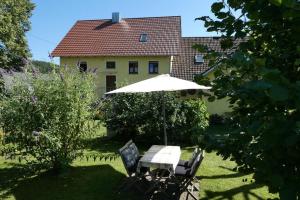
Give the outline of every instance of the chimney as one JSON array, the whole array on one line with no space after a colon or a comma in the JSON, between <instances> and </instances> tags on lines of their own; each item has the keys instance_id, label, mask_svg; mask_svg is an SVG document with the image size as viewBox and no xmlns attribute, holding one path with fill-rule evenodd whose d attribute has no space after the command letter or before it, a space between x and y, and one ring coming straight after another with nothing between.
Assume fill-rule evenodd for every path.
<instances>
[{"instance_id":1,"label":"chimney","mask_svg":"<svg viewBox=\"0 0 300 200\"><path fill-rule=\"evenodd\" d=\"M119 12L113 12L112 15L112 23L119 23L120 21L120 16Z\"/></svg>"}]
</instances>

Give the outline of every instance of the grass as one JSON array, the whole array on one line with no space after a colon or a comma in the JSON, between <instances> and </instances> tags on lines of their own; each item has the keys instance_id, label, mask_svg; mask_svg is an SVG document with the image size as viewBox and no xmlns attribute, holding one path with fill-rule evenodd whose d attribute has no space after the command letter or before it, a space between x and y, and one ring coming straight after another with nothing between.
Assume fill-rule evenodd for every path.
<instances>
[{"instance_id":1,"label":"grass","mask_svg":"<svg viewBox=\"0 0 300 200\"><path fill-rule=\"evenodd\" d=\"M125 170L120 158L110 161L77 160L73 163L72 167L58 176L45 172L37 176L33 176L24 178L25 172L23 168L24 165L12 160L6 160L0 156L0 199L17 200L72 200L83 199L87 200L122 199L141 199L133 194L127 193L120 196L115 193L117 187L125 176ZM251 175L246 175L233 171L235 163L231 161L224 161L214 153L207 153L197 174L201 178L200 187L200 199L208 199L217 200L228 199L237 200L244 199L249 200L274 198L278 196L269 194L266 187L251 182ZM94 138L93 145L88 147L86 151L93 152L110 153L115 151L123 145L120 142L99 140L99 138ZM182 159L188 159L193 151L193 147L185 147L182 152ZM149 147L142 147L143 150ZM100 130L101 134L103 134L103 130Z\"/></svg>"}]
</instances>

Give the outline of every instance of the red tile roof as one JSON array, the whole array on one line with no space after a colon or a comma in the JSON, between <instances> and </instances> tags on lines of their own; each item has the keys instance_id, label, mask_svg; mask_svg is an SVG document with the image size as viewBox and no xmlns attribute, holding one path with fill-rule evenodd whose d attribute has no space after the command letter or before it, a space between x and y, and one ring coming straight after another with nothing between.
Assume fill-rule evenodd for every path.
<instances>
[{"instance_id":1,"label":"red tile roof","mask_svg":"<svg viewBox=\"0 0 300 200\"><path fill-rule=\"evenodd\" d=\"M111 20L81 20L76 22L76 23L58 45L52 53L52 56L58 57L75 56L155 56L176 55L179 53L181 33L181 17L177 16L173 16L169 17L159 17L137 18L129 18L123 19L118 23L112 23ZM144 33L148 34L148 42L140 42L140 35Z\"/></svg>"},{"instance_id":2,"label":"red tile roof","mask_svg":"<svg viewBox=\"0 0 300 200\"><path fill-rule=\"evenodd\" d=\"M183 37L181 40L181 51L180 55L174 57L172 68L172 76L183 79L188 80L193 80L195 75L200 74L210 69L209 62L209 61L204 59L204 63L200 64L195 64L195 55L205 55L204 53L200 53L197 49L192 48L195 44L199 44L206 45L211 49L220 52L222 51L220 44L220 40L219 37Z\"/></svg>"}]
</instances>

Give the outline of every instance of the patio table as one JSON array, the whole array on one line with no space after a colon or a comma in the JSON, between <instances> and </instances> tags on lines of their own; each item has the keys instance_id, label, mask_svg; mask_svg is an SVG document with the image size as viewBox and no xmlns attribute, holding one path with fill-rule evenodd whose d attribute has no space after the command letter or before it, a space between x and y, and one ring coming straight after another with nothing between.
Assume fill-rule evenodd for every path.
<instances>
[{"instance_id":1,"label":"patio table","mask_svg":"<svg viewBox=\"0 0 300 200\"><path fill-rule=\"evenodd\" d=\"M175 172L176 167L178 164L180 159L181 153L180 147L178 146L153 145L144 155L139 161L137 168L137 171L139 174L141 167L148 167L151 169L158 169L163 171L163 173L159 175L155 173L153 173L149 172L152 179L152 184L149 189L144 194L148 194L156 188L164 195L169 199L169 195L165 192L165 188L163 188L164 184L160 184L162 180L167 180L163 177L167 171L169 172L169 176L173 175Z\"/></svg>"},{"instance_id":2,"label":"patio table","mask_svg":"<svg viewBox=\"0 0 300 200\"><path fill-rule=\"evenodd\" d=\"M148 167L158 169L168 170L171 174L175 174L175 169L179 162L181 154L181 151L179 146L171 146L157 145L153 145L144 155L139 161L137 168L137 172L140 172L141 167Z\"/></svg>"}]
</instances>

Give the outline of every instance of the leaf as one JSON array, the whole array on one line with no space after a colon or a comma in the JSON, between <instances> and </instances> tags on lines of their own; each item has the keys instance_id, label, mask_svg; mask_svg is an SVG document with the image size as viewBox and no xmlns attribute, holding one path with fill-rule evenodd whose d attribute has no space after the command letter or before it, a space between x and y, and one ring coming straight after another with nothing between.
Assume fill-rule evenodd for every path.
<instances>
[{"instance_id":1,"label":"leaf","mask_svg":"<svg viewBox=\"0 0 300 200\"><path fill-rule=\"evenodd\" d=\"M290 8L294 6L295 6L295 4L297 0L281 0L283 5Z\"/></svg>"},{"instance_id":2,"label":"leaf","mask_svg":"<svg viewBox=\"0 0 300 200\"><path fill-rule=\"evenodd\" d=\"M223 2L215 2L217 3L213 3L211 7L211 11L214 13L216 13L220 11L220 10L224 8L224 6Z\"/></svg>"},{"instance_id":3,"label":"leaf","mask_svg":"<svg viewBox=\"0 0 300 200\"><path fill-rule=\"evenodd\" d=\"M300 65L300 59L296 59L294 63L295 67L296 66Z\"/></svg>"},{"instance_id":4,"label":"leaf","mask_svg":"<svg viewBox=\"0 0 300 200\"><path fill-rule=\"evenodd\" d=\"M270 2L271 3L277 6L280 6L282 4L282 0L269 0Z\"/></svg>"},{"instance_id":5,"label":"leaf","mask_svg":"<svg viewBox=\"0 0 300 200\"><path fill-rule=\"evenodd\" d=\"M292 135L287 138L286 138L285 142L288 146L292 146L296 144L298 144L296 143L300 140L300 136L298 134L294 134Z\"/></svg>"},{"instance_id":6,"label":"leaf","mask_svg":"<svg viewBox=\"0 0 300 200\"><path fill-rule=\"evenodd\" d=\"M273 86L271 84L263 80L258 80L254 81L251 81L246 84L245 87L252 90L264 90L269 89Z\"/></svg>"},{"instance_id":7,"label":"leaf","mask_svg":"<svg viewBox=\"0 0 300 200\"><path fill-rule=\"evenodd\" d=\"M297 195L295 191L296 190L291 189L293 188L290 188L286 189L282 189L279 193L280 199L282 200L286 200L297 199Z\"/></svg>"},{"instance_id":8,"label":"leaf","mask_svg":"<svg viewBox=\"0 0 300 200\"><path fill-rule=\"evenodd\" d=\"M207 45L197 44L193 46L193 48L198 50L199 52L203 53L208 51L208 49Z\"/></svg>"},{"instance_id":9,"label":"leaf","mask_svg":"<svg viewBox=\"0 0 300 200\"><path fill-rule=\"evenodd\" d=\"M270 90L270 93L269 94L271 98L275 101L283 101L288 99L288 90L282 86L278 85L273 85Z\"/></svg>"},{"instance_id":10,"label":"leaf","mask_svg":"<svg viewBox=\"0 0 300 200\"><path fill-rule=\"evenodd\" d=\"M284 182L282 177L278 175L274 174L274 175L270 177L270 181L271 181L273 185L275 185L279 187L283 185Z\"/></svg>"}]
</instances>

